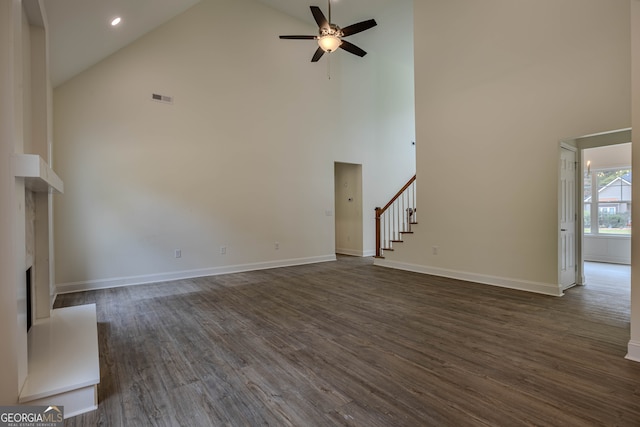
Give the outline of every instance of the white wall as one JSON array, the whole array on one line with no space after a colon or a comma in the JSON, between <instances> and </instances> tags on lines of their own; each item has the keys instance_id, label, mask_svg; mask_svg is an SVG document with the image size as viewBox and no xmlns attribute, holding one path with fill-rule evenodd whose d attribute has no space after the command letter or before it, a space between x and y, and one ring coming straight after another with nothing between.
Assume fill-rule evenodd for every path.
<instances>
[{"instance_id":1,"label":"white wall","mask_svg":"<svg viewBox=\"0 0 640 427\"><path fill-rule=\"evenodd\" d=\"M14 276L16 259L15 259L13 230L15 182L11 160L14 150L14 113L16 108L14 95L17 85L13 80L12 69L15 62L14 53L16 37L16 22L13 15L16 7L20 8L20 1L0 1L0 86L3 96L0 96L0 201L0 253L4 254L0 259L0 334L3 344L0 348L0 364L3 368L3 377L0 383L0 404L5 405L16 402L18 394L18 360L19 348L17 332L17 289Z\"/></svg>"},{"instance_id":2,"label":"white wall","mask_svg":"<svg viewBox=\"0 0 640 427\"><path fill-rule=\"evenodd\" d=\"M3 344L0 353L0 365L2 369L2 379L0 383L0 405L14 405L26 378L28 367L26 317L26 273L27 261L25 179L14 177L13 155L27 152L34 148L34 126L32 97L37 89L32 88L32 59L33 50L29 20L20 0L0 2L0 108L0 251L3 255L0 264L0 340ZM39 9L32 12L41 13ZM48 237L40 237L46 241Z\"/></svg>"},{"instance_id":3,"label":"white wall","mask_svg":"<svg viewBox=\"0 0 640 427\"><path fill-rule=\"evenodd\" d=\"M418 198L419 224L402 248L391 255L406 268L554 294L558 293L558 174L559 141L567 138L630 126L630 37L628 0L570 0L562 1L454 0L448 1L427 0L414 3ZM433 245L440 247L437 256L432 251Z\"/></svg>"},{"instance_id":4,"label":"white wall","mask_svg":"<svg viewBox=\"0 0 640 427\"><path fill-rule=\"evenodd\" d=\"M413 174L414 155L409 143L413 138L413 80L410 66L397 75L395 62L388 62L373 48L375 37L411 38L411 6L408 0L378 19L380 26L352 39L370 53L362 59L341 51L331 56L331 80L327 79L327 58L316 64L308 62L316 47L312 42L278 40L278 34L313 33L315 28L251 0L205 1L54 90L54 129L56 170L65 183L65 195L55 200L56 278L61 291L296 263L328 260L334 257L334 217L325 215L334 208L334 160L363 164L364 212L371 211L370 233L365 233L363 247L373 249L373 207ZM153 92L175 97L172 106L149 101ZM182 249L182 258L174 259L174 249ZM396 9L405 13L400 20Z\"/></svg>"},{"instance_id":5,"label":"white wall","mask_svg":"<svg viewBox=\"0 0 640 427\"><path fill-rule=\"evenodd\" d=\"M340 55L342 78L340 86L340 102L343 122L337 130L340 134L340 140L348 143L339 145L334 155L336 161L363 165L363 213L364 217L363 248L365 254L375 255L375 206L384 206L415 173L416 168L415 135L415 109L413 53L413 1L395 1L384 13L374 16L379 26L365 32L349 37L350 41L366 50L368 54L365 58L373 63L365 65L361 58L350 55Z\"/></svg>"},{"instance_id":6,"label":"white wall","mask_svg":"<svg viewBox=\"0 0 640 427\"><path fill-rule=\"evenodd\" d=\"M628 346L627 358L640 362L640 275L637 270L640 265L640 233L632 233L632 245L631 306L630 339ZM640 130L640 0L631 0L631 30L632 86L632 127ZM632 167L633 175L640 176L640 132L633 132L632 137ZM640 224L640 210L633 204L632 224ZM636 185L632 190L632 200L640 200L640 186Z\"/></svg>"},{"instance_id":7,"label":"white wall","mask_svg":"<svg viewBox=\"0 0 640 427\"><path fill-rule=\"evenodd\" d=\"M627 236L614 236L603 234L598 235L584 235L583 242L583 253L585 261L590 261L610 263L627 264L631 264L631 239Z\"/></svg>"}]
</instances>

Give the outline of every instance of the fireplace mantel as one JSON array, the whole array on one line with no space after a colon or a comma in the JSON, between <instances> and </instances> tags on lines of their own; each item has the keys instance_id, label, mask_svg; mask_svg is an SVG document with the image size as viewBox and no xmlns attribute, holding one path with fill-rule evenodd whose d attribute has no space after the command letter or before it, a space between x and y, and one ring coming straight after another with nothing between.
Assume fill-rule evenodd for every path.
<instances>
[{"instance_id":1,"label":"fireplace mantel","mask_svg":"<svg viewBox=\"0 0 640 427\"><path fill-rule=\"evenodd\" d=\"M35 154L14 154L13 160L15 176L25 178L25 185L27 189L36 192L41 192L64 193L64 188L63 182L58 176L40 156Z\"/></svg>"}]
</instances>

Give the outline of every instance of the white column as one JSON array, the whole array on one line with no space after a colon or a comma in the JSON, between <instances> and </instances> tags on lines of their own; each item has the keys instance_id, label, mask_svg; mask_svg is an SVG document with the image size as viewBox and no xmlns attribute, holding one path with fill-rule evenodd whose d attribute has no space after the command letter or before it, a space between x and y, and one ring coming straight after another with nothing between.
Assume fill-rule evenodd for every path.
<instances>
[{"instance_id":1,"label":"white column","mask_svg":"<svg viewBox=\"0 0 640 427\"><path fill-rule=\"evenodd\" d=\"M636 178L640 176L640 0L631 0L631 29L632 97L632 129L636 130L632 134L632 168L633 174ZM632 234L632 245L631 268L632 272L631 289L631 334L626 358L640 362L640 233L635 231ZM640 228L640 185L633 185L632 190L633 209L632 214L632 223L634 228Z\"/></svg>"},{"instance_id":2,"label":"white column","mask_svg":"<svg viewBox=\"0 0 640 427\"><path fill-rule=\"evenodd\" d=\"M0 404L7 405L17 402L19 390L25 380L27 365L26 330L22 334L18 325L20 316L17 276L19 264L16 254L16 216L17 184L13 175L12 158L15 148L16 138L22 134L22 104L20 98L22 94L19 84L21 66L15 63L21 61L21 39L22 9L20 0L2 0L0 4L0 91L1 95L0 100L0 255L0 330L0 366L2 366L2 379L0 383ZM24 217L19 220L24 224Z\"/></svg>"}]
</instances>

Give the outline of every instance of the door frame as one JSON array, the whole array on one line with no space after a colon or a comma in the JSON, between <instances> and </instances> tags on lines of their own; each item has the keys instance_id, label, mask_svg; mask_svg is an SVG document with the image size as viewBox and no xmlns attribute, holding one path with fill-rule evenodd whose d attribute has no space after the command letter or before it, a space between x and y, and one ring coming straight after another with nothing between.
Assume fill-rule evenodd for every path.
<instances>
[{"instance_id":1,"label":"door frame","mask_svg":"<svg viewBox=\"0 0 640 427\"><path fill-rule=\"evenodd\" d=\"M345 255L361 257L365 256L364 250L363 185L363 164L334 161L334 205L335 253Z\"/></svg>"}]
</instances>

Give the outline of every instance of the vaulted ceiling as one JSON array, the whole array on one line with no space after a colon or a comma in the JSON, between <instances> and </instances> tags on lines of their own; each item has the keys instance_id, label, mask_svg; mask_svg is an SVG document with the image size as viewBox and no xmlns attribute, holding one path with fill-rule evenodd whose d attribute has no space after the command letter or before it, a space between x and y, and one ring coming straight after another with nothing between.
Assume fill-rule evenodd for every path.
<instances>
[{"instance_id":1,"label":"vaulted ceiling","mask_svg":"<svg viewBox=\"0 0 640 427\"><path fill-rule=\"evenodd\" d=\"M120 49L199 2L199 0L51 0L45 4L49 27L51 76L54 87ZM340 25L346 25L375 17L375 11L393 4L393 0L331 0L333 20ZM313 23L313 19L309 9L310 4L320 6L326 13L327 5L326 0L255 0L272 7L299 19ZM111 20L117 16L122 16L122 23L115 28L110 25Z\"/></svg>"}]
</instances>

